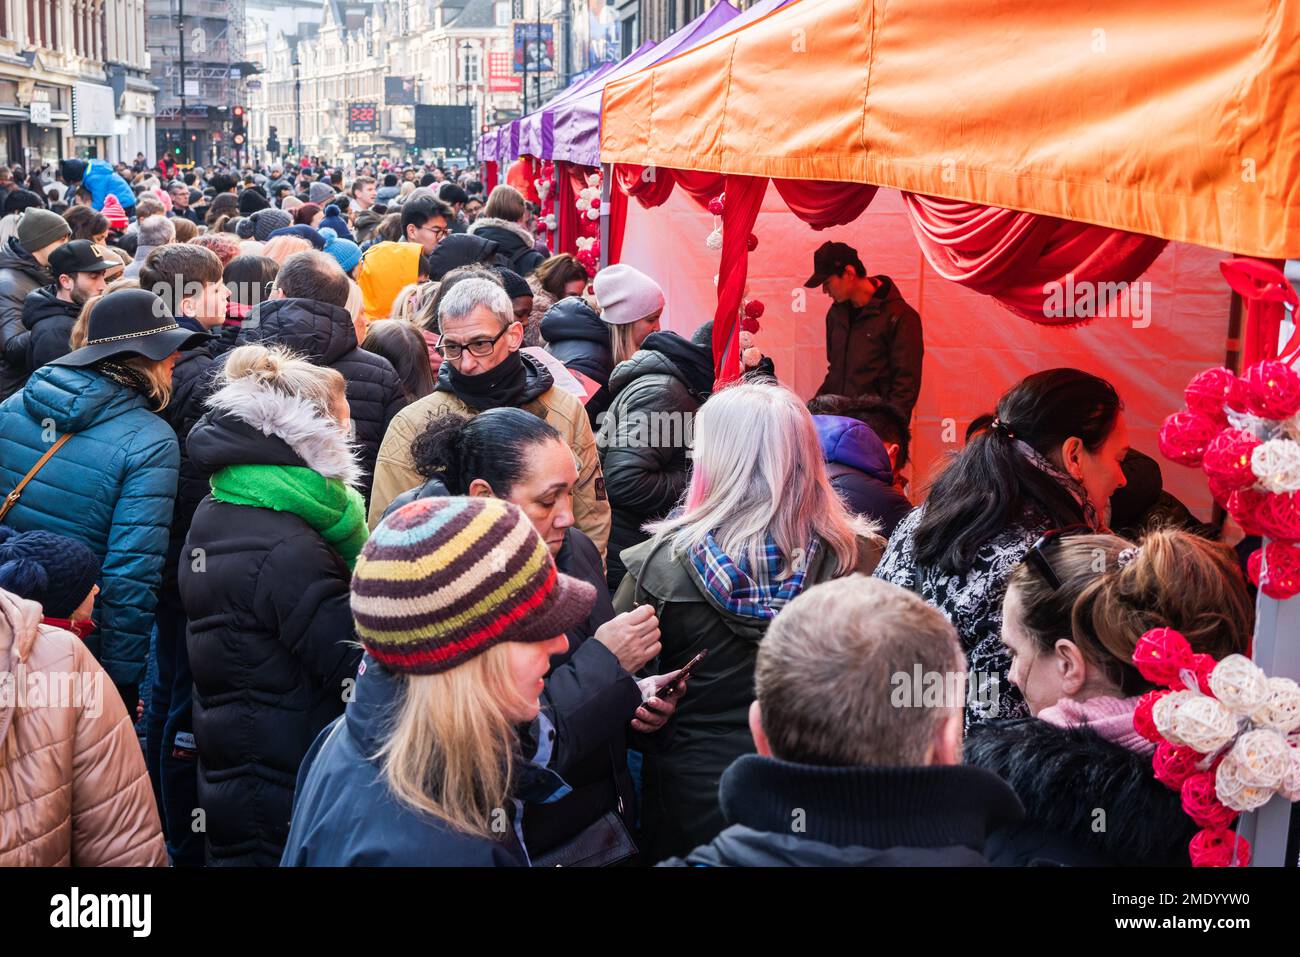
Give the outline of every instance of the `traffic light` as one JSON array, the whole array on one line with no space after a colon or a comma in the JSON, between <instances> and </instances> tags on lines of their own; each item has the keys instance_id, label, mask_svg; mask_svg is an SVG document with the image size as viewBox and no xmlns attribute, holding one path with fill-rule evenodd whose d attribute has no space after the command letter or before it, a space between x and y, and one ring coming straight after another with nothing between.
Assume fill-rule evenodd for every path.
<instances>
[{"instance_id":1,"label":"traffic light","mask_svg":"<svg viewBox=\"0 0 1300 957\"><path fill-rule=\"evenodd\" d=\"M269 126L268 137L266 146L267 152L274 155L279 155L280 149L277 127Z\"/></svg>"},{"instance_id":2,"label":"traffic light","mask_svg":"<svg viewBox=\"0 0 1300 957\"><path fill-rule=\"evenodd\" d=\"M245 131L245 109L242 105L237 105L232 108L233 126L233 133L242 135Z\"/></svg>"}]
</instances>

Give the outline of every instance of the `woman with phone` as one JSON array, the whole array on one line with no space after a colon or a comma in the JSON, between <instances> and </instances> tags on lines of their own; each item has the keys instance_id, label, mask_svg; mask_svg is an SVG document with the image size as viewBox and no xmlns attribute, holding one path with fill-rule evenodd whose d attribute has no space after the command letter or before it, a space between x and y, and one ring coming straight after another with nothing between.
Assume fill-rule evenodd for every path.
<instances>
[{"instance_id":1,"label":"woman with phone","mask_svg":"<svg viewBox=\"0 0 1300 957\"><path fill-rule=\"evenodd\" d=\"M390 509L424 497L449 494L500 498L519 506L546 543L559 571L593 585L597 595L590 614L566 630L570 651L553 659L542 701L558 716L574 715L567 729L581 736L571 760L558 769L574 793L555 803L526 808L524 831L530 853L544 860L593 826L610 838L634 827L636 802L626 754L629 746L642 751L654 751L671 732L664 730L686 688L683 679L671 695L655 692L675 675L655 675L638 682L632 677L658 656L660 649L658 619L649 605L616 614L605 587L604 571L596 545L574 526L572 494L579 477L573 453L554 428L537 416L516 408L499 408L473 416L437 416L411 446L416 468L428 478L423 486L397 497ZM606 858L618 857L613 844ZM618 863L609 859L586 863Z\"/></svg>"},{"instance_id":2,"label":"woman with phone","mask_svg":"<svg viewBox=\"0 0 1300 957\"><path fill-rule=\"evenodd\" d=\"M670 518L646 526L652 538L621 553L628 570L613 601L615 610L626 611L646 601L655 605L662 634L661 669L682 668L707 649L692 673L693 695L678 706L674 746L659 754L647 754L643 816L649 860L683 854L714 837L724 826L717 800L720 775L737 757L755 751L748 724L757 646L778 610L817 582L858 572L870 575L885 545L872 524L849 513L829 483L812 417L792 391L774 384L746 384L720 391L703 405L695 421L694 466L682 508Z\"/></svg>"}]
</instances>

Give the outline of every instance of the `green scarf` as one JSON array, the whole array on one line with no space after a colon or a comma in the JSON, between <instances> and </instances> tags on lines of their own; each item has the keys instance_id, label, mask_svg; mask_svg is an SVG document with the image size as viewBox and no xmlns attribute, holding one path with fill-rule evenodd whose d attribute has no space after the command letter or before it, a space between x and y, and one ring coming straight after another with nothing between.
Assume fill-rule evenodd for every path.
<instances>
[{"instance_id":1,"label":"green scarf","mask_svg":"<svg viewBox=\"0 0 1300 957\"><path fill-rule=\"evenodd\" d=\"M289 512L302 518L339 554L351 570L368 536L364 505L361 495L338 479L326 478L306 467L252 464L227 466L218 471L209 479L214 499L232 504Z\"/></svg>"}]
</instances>

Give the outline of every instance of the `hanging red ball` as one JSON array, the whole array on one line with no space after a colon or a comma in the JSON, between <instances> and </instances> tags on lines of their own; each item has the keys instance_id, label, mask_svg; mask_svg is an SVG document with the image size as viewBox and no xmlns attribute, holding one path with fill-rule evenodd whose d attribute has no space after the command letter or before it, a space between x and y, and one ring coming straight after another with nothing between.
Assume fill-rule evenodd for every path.
<instances>
[{"instance_id":1,"label":"hanging red ball","mask_svg":"<svg viewBox=\"0 0 1300 957\"><path fill-rule=\"evenodd\" d=\"M757 334L760 330L760 325L757 320L746 317L742 317L740 324L740 328L741 332L746 332L752 334Z\"/></svg>"},{"instance_id":2,"label":"hanging red ball","mask_svg":"<svg viewBox=\"0 0 1300 957\"><path fill-rule=\"evenodd\" d=\"M759 244L758 238L752 233L747 236L746 242L747 250L751 252L755 251Z\"/></svg>"},{"instance_id":3,"label":"hanging red ball","mask_svg":"<svg viewBox=\"0 0 1300 957\"><path fill-rule=\"evenodd\" d=\"M1264 493L1254 512L1254 522L1260 533L1270 538L1288 541L1300 540L1300 492L1288 493Z\"/></svg>"},{"instance_id":4,"label":"hanging red ball","mask_svg":"<svg viewBox=\"0 0 1300 957\"><path fill-rule=\"evenodd\" d=\"M1247 840L1239 837L1231 830L1225 827L1203 829L1194 836L1189 844L1189 857L1193 867L1225 867L1232 866L1243 867L1248 866L1251 858L1251 846Z\"/></svg>"},{"instance_id":5,"label":"hanging red ball","mask_svg":"<svg viewBox=\"0 0 1300 957\"><path fill-rule=\"evenodd\" d=\"M724 204L721 196L709 200L707 207L709 213L715 216L721 216L724 211Z\"/></svg>"},{"instance_id":6,"label":"hanging red ball","mask_svg":"<svg viewBox=\"0 0 1300 957\"><path fill-rule=\"evenodd\" d=\"M1171 790L1179 791L1186 779L1199 771L1198 765L1204 756L1190 747L1174 745L1167 741L1161 741L1157 745L1152 764L1155 778Z\"/></svg>"},{"instance_id":7,"label":"hanging red ball","mask_svg":"<svg viewBox=\"0 0 1300 957\"><path fill-rule=\"evenodd\" d=\"M1271 541L1251 554L1248 560L1248 573L1251 581L1269 597L1280 601L1284 601L1300 593L1300 545L1279 541Z\"/></svg>"},{"instance_id":8,"label":"hanging red ball","mask_svg":"<svg viewBox=\"0 0 1300 957\"><path fill-rule=\"evenodd\" d=\"M1228 424L1224 408L1233 390L1239 386L1240 381L1236 375L1226 368L1219 367L1207 369L1196 375L1189 383L1185 390L1186 408L1206 415L1222 425Z\"/></svg>"},{"instance_id":9,"label":"hanging red ball","mask_svg":"<svg viewBox=\"0 0 1300 957\"><path fill-rule=\"evenodd\" d=\"M1263 360L1250 367L1244 376L1247 389L1247 399L1249 411L1264 418L1276 420L1288 418L1300 410L1300 376L1285 363L1275 360Z\"/></svg>"},{"instance_id":10,"label":"hanging red ball","mask_svg":"<svg viewBox=\"0 0 1300 957\"><path fill-rule=\"evenodd\" d=\"M1193 656L1193 670L1196 676L1196 682L1201 693L1210 697L1215 697L1209 682L1209 678L1217 662L1212 655L1204 653L1198 653Z\"/></svg>"},{"instance_id":11,"label":"hanging red ball","mask_svg":"<svg viewBox=\"0 0 1300 957\"><path fill-rule=\"evenodd\" d=\"M1182 688L1181 670L1194 668L1193 652L1186 638L1174 629L1161 627L1149 630L1138 639L1132 654L1132 661L1142 675L1154 684Z\"/></svg>"},{"instance_id":12,"label":"hanging red ball","mask_svg":"<svg viewBox=\"0 0 1300 957\"><path fill-rule=\"evenodd\" d=\"M1225 508L1246 534L1251 535L1260 535L1262 533L1255 516L1265 500L1267 493L1252 489L1241 489L1231 493L1224 504Z\"/></svg>"},{"instance_id":13,"label":"hanging red ball","mask_svg":"<svg viewBox=\"0 0 1300 957\"><path fill-rule=\"evenodd\" d=\"M1134 730L1146 740L1157 744L1164 740L1154 723L1153 714L1154 705L1163 697L1171 693L1171 689L1157 689L1141 695L1134 712L1133 721Z\"/></svg>"},{"instance_id":14,"label":"hanging red ball","mask_svg":"<svg viewBox=\"0 0 1300 957\"><path fill-rule=\"evenodd\" d=\"M744 308L744 317L754 320L758 320L764 315L765 307L762 301L754 299L746 301Z\"/></svg>"},{"instance_id":15,"label":"hanging red ball","mask_svg":"<svg viewBox=\"0 0 1300 957\"><path fill-rule=\"evenodd\" d=\"M1256 478L1251 466L1251 454L1262 442L1251 433L1234 429L1227 429L1213 438L1205 448L1201 466L1216 490L1223 489L1249 488L1255 484Z\"/></svg>"},{"instance_id":16,"label":"hanging red ball","mask_svg":"<svg viewBox=\"0 0 1300 957\"><path fill-rule=\"evenodd\" d=\"M1183 810L1199 827L1211 829L1228 827L1238 816L1238 812L1219 801L1217 797L1215 774L1209 771L1202 771L1189 776L1183 783L1181 789L1181 802Z\"/></svg>"},{"instance_id":17,"label":"hanging red ball","mask_svg":"<svg viewBox=\"0 0 1300 957\"><path fill-rule=\"evenodd\" d=\"M1210 441L1219 433L1220 428L1215 421L1202 413L1185 410L1169 415L1158 432L1158 442L1161 452L1172 461L1189 466L1198 466Z\"/></svg>"}]
</instances>

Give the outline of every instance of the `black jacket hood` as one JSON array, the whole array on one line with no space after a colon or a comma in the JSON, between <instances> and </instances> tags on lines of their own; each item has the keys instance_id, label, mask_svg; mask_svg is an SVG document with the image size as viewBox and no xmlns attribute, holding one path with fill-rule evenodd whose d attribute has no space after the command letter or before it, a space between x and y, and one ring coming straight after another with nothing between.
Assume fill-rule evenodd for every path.
<instances>
[{"instance_id":1,"label":"black jacket hood","mask_svg":"<svg viewBox=\"0 0 1300 957\"><path fill-rule=\"evenodd\" d=\"M345 308L312 299L292 298L266 301L259 304L241 326L240 340L245 343L267 340L281 344L321 365L331 365L359 346L351 316Z\"/></svg>"},{"instance_id":2,"label":"black jacket hood","mask_svg":"<svg viewBox=\"0 0 1300 957\"><path fill-rule=\"evenodd\" d=\"M1150 756L1137 753L1105 739L1089 728L1064 728L1034 718L982 723L972 727L965 745L966 763L989 770L1006 780L1026 807L1026 822L998 836L996 849L989 850L994 863L1135 866L1189 865L1188 843L1198 828L1182 810L1180 796L1154 779ZM1097 829L1097 809L1105 809L1104 828Z\"/></svg>"},{"instance_id":3,"label":"black jacket hood","mask_svg":"<svg viewBox=\"0 0 1300 957\"><path fill-rule=\"evenodd\" d=\"M457 234L444 238L426 258L430 279L438 283L451 269L474 264L490 262L498 251L498 242L475 235Z\"/></svg>"},{"instance_id":4,"label":"black jacket hood","mask_svg":"<svg viewBox=\"0 0 1300 957\"><path fill-rule=\"evenodd\" d=\"M290 466L305 466L303 459L280 437L266 434L228 411L214 410L203 415L190 432L186 440L186 449L190 460L203 475L211 475L225 466L255 464Z\"/></svg>"},{"instance_id":5,"label":"black jacket hood","mask_svg":"<svg viewBox=\"0 0 1300 957\"><path fill-rule=\"evenodd\" d=\"M557 301L545 314L539 326L543 339L550 345L569 340L577 339L602 344L608 352L610 339L609 326L602 321L598 313L581 297L571 296Z\"/></svg>"},{"instance_id":6,"label":"black jacket hood","mask_svg":"<svg viewBox=\"0 0 1300 957\"><path fill-rule=\"evenodd\" d=\"M9 269L23 273L36 280L39 285L46 286L51 284L53 278L47 268L41 265L19 244L16 237L11 237L7 245L0 252L0 269Z\"/></svg>"},{"instance_id":7,"label":"black jacket hood","mask_svg":"<svg viewBox=\"0 0 1300 957\"><path fill-rule=\"evenodd\" d=\"M81 311L81 305L59 299L55 287L49 286L39 288L28 295L24 303L22 318L23 325L28 329L34 329L37 323L50 318L70 318L75 322Z\"/></svg>"},{"instance_id":8,"label":"black jacket hood","mask_svg":"<svg viewBox=\"0 0 1300 957\"><path fill-rule=\"evenodd\" d=\"M610 377L610 391L614 397L634 380L644 375L667 374L676 377L698 401L704 401L712 391L714 376L712 353L707 347L697 345L673 332L661 331L647 336L637 353L629 360L616 366Z\"/></svg>"}]
</instances>

